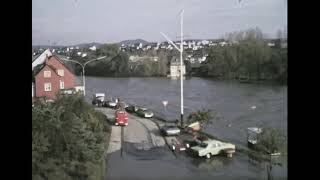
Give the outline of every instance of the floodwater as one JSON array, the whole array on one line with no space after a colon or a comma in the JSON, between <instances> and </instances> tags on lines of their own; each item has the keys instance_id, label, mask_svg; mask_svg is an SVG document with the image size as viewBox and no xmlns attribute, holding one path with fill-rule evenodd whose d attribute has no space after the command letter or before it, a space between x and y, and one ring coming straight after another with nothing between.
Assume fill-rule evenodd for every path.
<instances>
[{"instance_id":1,"label":"floodwater","mask_svg":"<svg viewBox=\"0 0 320 180\"><path fill-rule=\"evenodd\" d=\"M266 125L280 129L286 134L287 130L287 86L271 85L244 84L233 81L219 81L202 78L191 78L184 80L184 114L185 118L191 112L205 108L217 113L218 118L214 120L213 124L205 128L206 131L222 139L225 139L239 146L246 146L246 127ZM122 98L125 102L147 107L155 112L156 115L164 117L171 120L180 119L180 81L163 78L114 78L86 77L86 98L90 101L94 93L105 93L107 98ZM198 178L203 179L221 178L226 179L267 179L267 172L264 164L253 163L247 155L237 153L231 160L223 157L216 157L210 160L189 158L187 155L177 159L164 158L156 160L140 160L136 158L126 158L127 167L131 165L136 167L134 172L131 176L135 175L143 177L148 172L144 172L146 168L154 167L155 171L149 170L150 176L162 177L160 176L167 172L176 178L175 179L190 177L190 179ZM287 161L285 156L282 161L283 167L273 167L272 172L274 179L287 179ZM123 178L123 176L117 176L117 168L113 168L113 170L108 172L111 179ZM162 102L166 100L169 102L165 108ZM114 160L115 163L121 165L121 160L118 161ZM139 163L139 168L133 164ZM128 157L136 157L133 155L128 155Z\"/></svg>"}]
</instances>

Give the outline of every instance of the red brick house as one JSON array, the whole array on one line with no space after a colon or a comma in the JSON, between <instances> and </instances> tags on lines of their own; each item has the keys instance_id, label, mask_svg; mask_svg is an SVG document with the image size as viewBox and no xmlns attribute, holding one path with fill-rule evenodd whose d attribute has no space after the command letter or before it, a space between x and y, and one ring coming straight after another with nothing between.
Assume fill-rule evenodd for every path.
<instances>
[{"instance_id":1,"label":"red brick house","mask_svg":"<svg viewBox=\"0 0 320 180\"><path fill-rule=\"evenodd\" d=\"M57 56L53 55L46 58L45 62L36 69L35 70L35 79L34 77L35 84L34 88L35 93L35 97L45 97L48 99L53 100L56 98L56 94L62 89L70 89L75 87L75 77L71 71L61 62Z\"/></svg>"}]
</instances>

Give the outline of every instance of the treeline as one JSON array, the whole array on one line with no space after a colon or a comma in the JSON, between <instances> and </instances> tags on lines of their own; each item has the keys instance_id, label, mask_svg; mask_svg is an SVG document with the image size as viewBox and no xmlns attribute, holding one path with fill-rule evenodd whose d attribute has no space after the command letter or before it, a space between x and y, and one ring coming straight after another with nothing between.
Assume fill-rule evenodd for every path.
<instances>
[{"instance_id":1,"label":"treeline","mask_svg":"<svg viewBox=\"0 0 320 180\"><path fill-rule=\"evenodd\" d=\"M106 121L105 116L101 113L95 111L90 105L86 103L83 97L75 97L70 96L66 97L59 97L55 102L48 104L37 100L32 110L32 180L39 180L45 179L52 180L60 179L69 180L90 180L102 179L105 174L105 155L109 140L110 132L110 128Z\"/></svg>"},{"instance_id":2,"label":"treeline","mask_svg":"<svg viewBox=\"0 0 320 180\"><path fill-rule=\"evenodd\" d=\"M124 53L119 53L113 57L106 60L94 62L86 67L86 75L94 76L117 77L128 77L132 76L137 77L164 76L168 73L168 64L166 60L162 59L158 61L155 61L151 58L147 58L143 60L135 62L130 62L129 59L128 54ZM81 73L81 68L77 70Z\"/></svg>"},{"instance_id":3,"label":"treeline","mask_svg":"<svg viewBox=\"0 0 320 180\"><path fill-rule=\"evenodd\" d=\"M241 36L234 34L231 35L240 37L238 45L228 46L222 47L218 46L210 49L208 55L207 60L197 69L193 69L190 73L194 76L211 77L227 79L231 79L244 77L250 80L275 80L282 83L287 83L287 48L282 48L280 40L276 41L274 46L268 46L266 41L262 37L262 32L256 29L254 30L249 30Z\"/></svg>"},{"instance_id":4,"label":"treeline","mask_svg":"<svg viewBox=\"0 0 320 180\"><path fill-rule=\"evenodd\" d=\"M202 54L208 54L207 60L196 67L189 62L185 60L187 75L190 76L210 77L214 78L227 79L244 78L249 81L270 80L282 83L287 83L287 48L280 47L285 38L281 36L285 33L278 32L279 36L274 46L269 46L262 33L258 28L238 32L234 32L226 35L225 40L229 42L235 42L230 46L215 46L206 48L202 50ZM118 45L114 44L105 45L98 49L94 54L82 59L83 62L94 57L103 56L109 57L108 59L91 63L86 67L86 75L96 76L117 77L126 77L135 76L139 77L158 76L165 76L170 73L170 61L173 56L179 57L179 53L176 51L154 50L150 50L146 52L140 51L128 53L120 52ZM159 56L158 61L148 60L144 60L135 62L129 61L129 55L146 56L152 57ZM76 65L76 71L78 75L82 72L80 67Z\"/></svg>"}]
</instances>

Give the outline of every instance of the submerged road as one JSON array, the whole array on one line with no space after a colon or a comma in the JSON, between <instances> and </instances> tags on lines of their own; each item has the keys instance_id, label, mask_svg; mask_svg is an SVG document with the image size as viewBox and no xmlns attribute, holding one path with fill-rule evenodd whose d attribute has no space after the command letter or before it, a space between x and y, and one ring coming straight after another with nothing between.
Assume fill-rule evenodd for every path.
<instances>
[{"instance_id":1,"label":"submerged road","mask_svg":"<svg viewBox=\"0 0 320 180\"><path fill-rule=\"evenodd\" d=\"M122 179L165 179L174 177L183 179L192 177L188 172L189 170L185 167L184 162L180 162L174 154L168 147L166 143L166 139L161 135L157 124L151 120L135 116L131 114L128 114L129 121L127 126L122 127L116 126L112 126L111 136L109 146L107 152L107 175L105 179L111 180ZM95 108L100 112L104 113L111 122L114 120L114 116L115 110L107 108ZM176 166L178 162L180 165Z\"/></svg>"},{"instance_id":2,"label":"submerged road","mask_svg":"<svg viewBox=\"0 0 320 180\"><path fill-rule=\"evenodd\" d=\"M231 158L227 158L220 156L215 157L211 159L192 158L185 155L185 152L174 154L168 147L165 142L171 142L173 137L161 137L158 126L164 125L154 119L146 119L129 114L128 126L122 127L112 125L112 129L109 146L107 152L107 163L105 180L130 180L134 179L145 180L171 179L184 180L191 180L196 179L200 180L217 179L259 179L266 180L266 174L264 168L258 168L249 164L243 166L244 162L248 163L249 159L246 155L239 154ZM107 116L108 120L113 121L115 110L107 108L97 108L95 109L102 112Z\"/></svg>"}]
</instances>

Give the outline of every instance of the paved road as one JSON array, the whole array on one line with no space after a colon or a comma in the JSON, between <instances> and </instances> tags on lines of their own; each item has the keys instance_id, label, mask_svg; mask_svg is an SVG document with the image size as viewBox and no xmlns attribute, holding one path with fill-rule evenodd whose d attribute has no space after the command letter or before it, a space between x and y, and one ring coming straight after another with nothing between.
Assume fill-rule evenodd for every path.
<instances>
[{"instance_id":1,"label":"paved road","mask_svg":"<svg viewBox=\"0 0 320 180\"><path fill-rule=\"evenodd\" d=\"M154 122L149 119L138 117L128 113L129 122L128 120L128 126L123 127L123 136L122 138L125 143L135 144L133 145L138 149L149 150L153 148L164 147L166 146L166 144L163 137L160 135L158 127ZM121 127L117 126L112 126L111 141L108 150L108 154L116 151L121 149ZM114 120L114 116L115 110L107 108L97 108L95 109L102 112L107 116L109 120Z\"/></svg>"}]
</instances>

